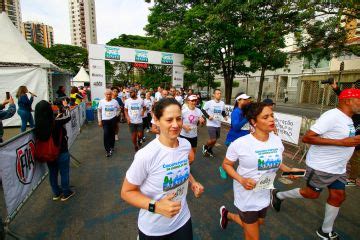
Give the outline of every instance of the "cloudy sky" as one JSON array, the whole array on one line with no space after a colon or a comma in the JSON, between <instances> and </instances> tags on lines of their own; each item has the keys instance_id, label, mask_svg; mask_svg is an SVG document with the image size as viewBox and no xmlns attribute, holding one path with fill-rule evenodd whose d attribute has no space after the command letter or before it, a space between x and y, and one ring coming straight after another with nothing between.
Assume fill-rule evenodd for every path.
<instances>
[{"instance_id":1,"label":"cloudy sky","mask_svg":"<svg viewBox=\"0 0 360 240\"><path fill-rule=\"evenodd\" d=\"M144 0L95 0L97 28L97 33L98 43L105 43L121 34L146 35L143 29L147 22L147 17L150 11L147 9L153 5L144 2ZM20 0L22 16L22 21L39 21L51 26L54 28L54 33L55 43L71 44L70 35L68 4L68 0Z\"/></svg>"}]
</instances>

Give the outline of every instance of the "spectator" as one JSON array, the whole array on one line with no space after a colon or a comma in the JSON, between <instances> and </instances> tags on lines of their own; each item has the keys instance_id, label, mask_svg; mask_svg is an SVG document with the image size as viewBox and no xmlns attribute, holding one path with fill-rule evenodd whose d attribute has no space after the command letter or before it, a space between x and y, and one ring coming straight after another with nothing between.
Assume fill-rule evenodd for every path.
<instances>
[{"instance_id":1,"label":"spectator","mask_svg":"<svg viewBox=\"0 0 360 240\"><path fill-rule=\"evenodd\" d=\"M56 90L57 98L66 97L66 95L65 90L66 90L64 86L59 86L58 90L57 91Z\"/></svg>"},{"instance_id":2,"label":"spectator","mask_svg":"<svg viewBox=\"0 0 360 240\"><path fill-rule=\"evenodd\" d=\"M79 91L77 87L73 86L71 89L70 99L70 103L72 103L69 105L73 106L77 105L81 103L83 98Z\"/></svg>"},{"instance_id":3,"label":"spectator","mask_svg":"<svg viewBox=\"0 0 360 240\"><path fill-rule=\"evenodd\" d=\"M29 92L26 86L20 86L18 89L16 96L18 99L18 107L19 105L18 113L21 119L21 132L25 132L26 130L27 125L28 121L30 125L30 129L34 127L34 122L33 117L31 113L32 109L31 106L33 102L34 98L35 95L33 93ZM30 93L31 96L29 100L27 93Z\"/></svg>"},{"instance_id":4,"label":"spectator","mask_svg":"<svg viewBox=\"0 0 360 240\"><path fill-rule=\"evenodd\" d=\"M60 112L55 118L54 116L51 105L48 101L42 100L35 107L35 117L36 123L35 134L35 138L41 141L46 141L52 136L55 144L55 145L60 146L60 153L58 157L55 161L47 162L47 164L49 171L49 176L50 184L53 194L52 200L55 201L59 200L66 201L76 193L70 189L69 179L70 163L70 155L68 150L67 137L67 132L65 126L65 124L71 120L70 112L66 100L62 101L65 112ZM58 176L59 172L61 177L61 189L58 184Z\"/></svg>"},{"instance_id":5,"label":"spectator","mask_svg":"<svg viewBox=\"0 0 360 240\"><path fill-rule=\"evenodd\" d=\"M16 106L12 97L10 95L10 98L5 100L4 100L2 104L0 104L0 143L4 142L3 141L3 137L2 139L4 133L3 129L2 120L4 120L10 118L15 114L16 110ZM4 110L5 106L9 103L9 106L7 110Z\"/></svg>"}]
</instances>

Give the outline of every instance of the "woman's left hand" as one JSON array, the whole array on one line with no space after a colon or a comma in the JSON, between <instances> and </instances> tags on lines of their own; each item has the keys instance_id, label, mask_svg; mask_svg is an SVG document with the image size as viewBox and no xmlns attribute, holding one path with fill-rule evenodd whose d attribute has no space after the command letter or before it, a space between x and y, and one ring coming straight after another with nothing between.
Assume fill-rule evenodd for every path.
<instances>
[{"instance_id":1,"label":"woman's left hand","mask_svg":"<svg viewBox=\"0 0 360 240\"><path fill-rule=\"evenodd\" d=\"M195 197L198 198L201 196L204 191L204 187L199 182L195 182L191 184L191 189L194 193Z\"/></svg>"}]
</instances>

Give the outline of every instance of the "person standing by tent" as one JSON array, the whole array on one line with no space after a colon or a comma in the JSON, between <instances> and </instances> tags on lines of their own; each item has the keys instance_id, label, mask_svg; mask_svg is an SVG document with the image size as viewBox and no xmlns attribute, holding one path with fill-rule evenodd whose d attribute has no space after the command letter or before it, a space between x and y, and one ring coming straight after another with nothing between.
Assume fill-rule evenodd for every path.
<instances>
[{"instance_id":1,"label":"person standing by tent","mask_svg":"<svg viewBox=\"0 0 360 240\"><path fill-rule=\"evenodd\" d=\"M83 97L79 91L77 87L73 86L71 89L70 100L71 98L71 104L72 106L79 105L82 101Z\"/></svg>"},{"instance_id":2,"label":"person standing by tent","mask_svg":"<svg viewBox=\"0 0 360 240\"><path fill-rule=\"evenodd\" d=\"M59 86L58 90L57 91L56 90L57 98L66 97L66 95L65 90L66 90L64 86Z\"/></svg>"},{"instance_id":3,"label":"person standing by tent","mask_svg":"<svg viewBox=\"0 0 360 240\"><path fill-rule=\"evenodd\" d=\"M34 122L33 117L31 113L32 109L31 106L33 102L35 94L29 92L26 86L20 86L18 89L16 96L18 99L18 107L19 105L18 113L21 119L21 132L25 132L26 130L27 124L29 121L30 128L34 128ZM30 99L28 98L27 93L31 95Z\"/></svg>"},{"instance_id":4,"label":"person standing by tent","mask_svg":"<svg viewBox=\"0 0 360 240\"><path fill-rule=\"evenodd\" d=\"M65 110L61 112L55 117L50 103L42 99L35 107L35 139L41 141L48 141L51 136L55 145L60 147L60 153L56 160L48 162L47 163L49 171L49 178L53 196L52 200L57 201L57 200L66 201L76 193L70 189L69 179L70 163L70 155L68 150L67 137L67 132L65 126L71 119L70 112L66 100L62 101ZM59 172L61 177L61 189L58 184L58 176Z\"/></svg>"},{"instance_id":5,"label":"person standing by tent","mask_svg":"<svg viewBox=\"0 0 360 240\"><path fill-rule=\"evenodd\" d=\"M4 120L10 118L15 114L16 110L16 106L12 97L10 95L10 98L5 100L4 100L2 104L0 104L0 143L4 142L3 141L3 139L2 139L4 131L3 130L2 120ZM8 102L9 104L9 106L7 110L3 110Z\"/></svg>"}]
</instances>

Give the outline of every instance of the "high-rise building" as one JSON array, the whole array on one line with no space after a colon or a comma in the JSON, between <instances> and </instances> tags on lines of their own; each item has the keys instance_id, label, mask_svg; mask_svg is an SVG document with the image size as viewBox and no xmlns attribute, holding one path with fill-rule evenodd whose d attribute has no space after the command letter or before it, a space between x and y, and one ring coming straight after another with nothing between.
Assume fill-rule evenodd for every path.
<instances>
[{"instance_id":1,"label":"high-rise building","mask_svg":"<svg viewBox=\"0 0 360 240\"><path fill-rule=\"evenodd\" d=\"M22 20L21 17L21 13L19 0L0 0L0 12L5 11L15 26L20 30Z\"/></svg>"},{"instance_id":2,"label":"high-rise building","mask_svg":"<svg viewBox=\"0 0 360 240\"><path fill-rule=\"evenodd\" d=\"M31 42L42 45L47 48L50 48L54 43L53 28L50 26L46 25L42 23L27 21L28 22L23 22L21 25L21 32L28 42Z\"/></svg>"},{"instance_id":3,"label":"high-rise building","mask_svg":"<svg viewBox=\"0 0 360 240\"><path fill-rule=\"evenodd\" d=\"M80 46L86 49L88 44L96 44L97 42L96 22L95 9L95 4L94 0L69 0L69 13L70 19L71 39L72 45Z\"/></svg>"}]
</instances>

